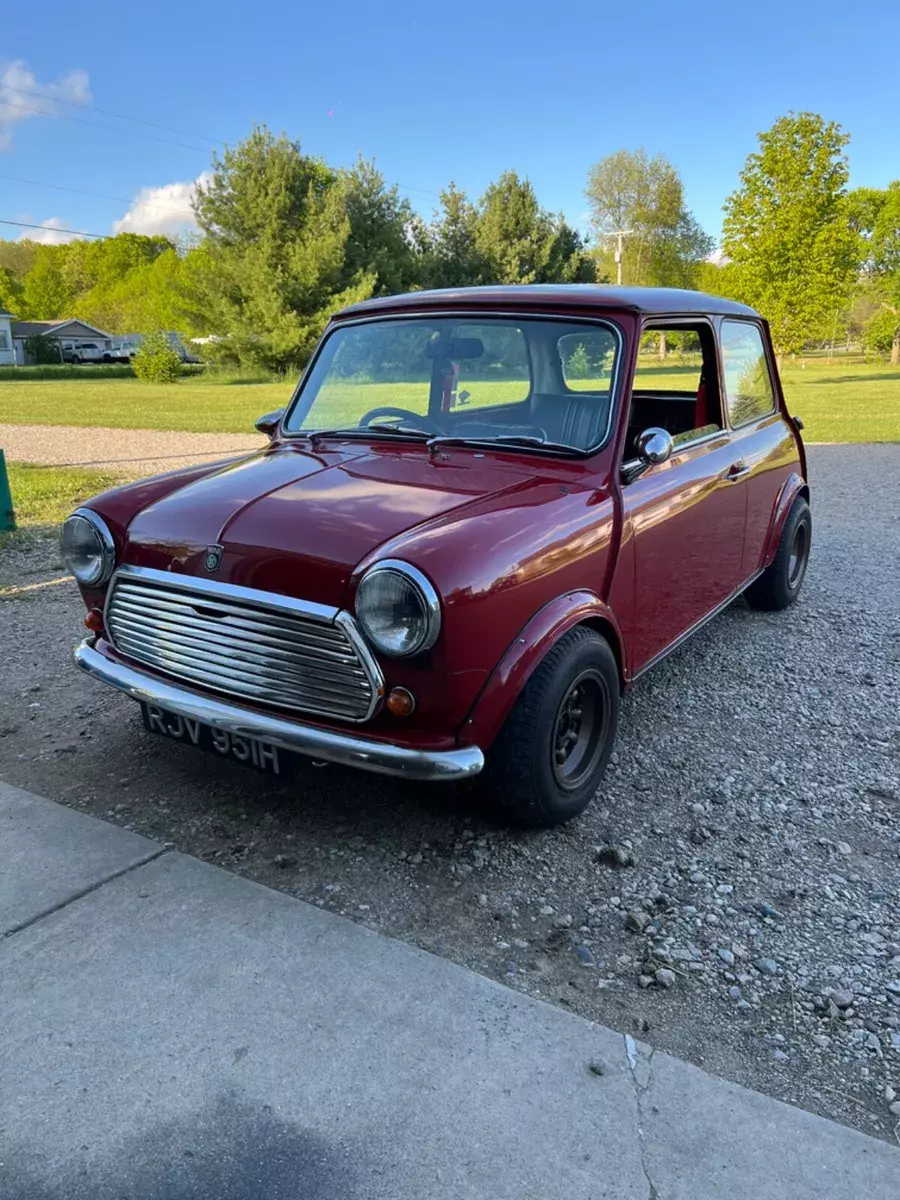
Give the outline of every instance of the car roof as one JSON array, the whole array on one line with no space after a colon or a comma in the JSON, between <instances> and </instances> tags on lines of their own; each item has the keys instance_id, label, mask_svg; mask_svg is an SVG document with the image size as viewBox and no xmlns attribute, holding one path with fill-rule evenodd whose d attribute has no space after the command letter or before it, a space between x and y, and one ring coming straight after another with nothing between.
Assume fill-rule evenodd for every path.
<instances>
[{"instance_id":1,"label":"car roof","mask_svg":"<svg viewBox=\"0 0 900 1200\"><path fill-rule=\"evenodd\" d=\"M735 301L701 292L674 288L632 287L590 284L539 284L471 287L467 288L426 290L371 299L348 307L336 314L338 318L397 310L408 311L464 307L470 304L480 308L552 310L556 308L581 310L600 309L636 312L643 314L709 314L760 317L753 308Z\"/></svg>"}]
</instances>

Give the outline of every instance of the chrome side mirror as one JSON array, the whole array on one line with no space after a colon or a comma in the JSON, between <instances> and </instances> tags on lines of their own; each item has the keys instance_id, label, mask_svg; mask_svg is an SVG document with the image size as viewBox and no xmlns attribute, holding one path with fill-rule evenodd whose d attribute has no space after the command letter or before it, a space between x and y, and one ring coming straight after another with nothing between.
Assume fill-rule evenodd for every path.
<instances>
[{"instance_id":1,"label":"chrome side mirror","mask_svg":"<svg viewBox=\"0 0 900 1200\"><path fill-rule=\"evenodd\" d=\"M259 417L255 423L255 427L259 432L268 436L270 440L274 438L278 430L284 411L283 407Z\"/></svg>"},{"instance_id":2,"label":"chrome side mirror","mask_svg":"<svg viewBox=\"0 0 900 1200\"><path fill-rule=\"evenodd\" d=\"M637 449L640 460L647 467L662 464L670 458L674 449L674 442L672 436L665 430L659 427L650 427L642 432L637 439Z\"/></svg>"}]
</instances>

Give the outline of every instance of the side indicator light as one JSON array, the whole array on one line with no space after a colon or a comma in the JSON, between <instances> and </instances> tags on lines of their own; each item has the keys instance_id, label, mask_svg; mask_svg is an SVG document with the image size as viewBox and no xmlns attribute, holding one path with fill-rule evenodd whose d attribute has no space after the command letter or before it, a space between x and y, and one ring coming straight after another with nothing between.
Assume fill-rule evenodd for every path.
<instances>
[{"instance_id":1,"label":"side indicator light","mask_svg":"<svg viewBox=\"0 0 900 1200\"><path fill-rule=\"evenodd\" d=\"M391 690L386 701L387 708L394 716L405 717L409 716L415 711L416 703L414 695L408 690L400 686Z\"/></svg>"}]
</instances>

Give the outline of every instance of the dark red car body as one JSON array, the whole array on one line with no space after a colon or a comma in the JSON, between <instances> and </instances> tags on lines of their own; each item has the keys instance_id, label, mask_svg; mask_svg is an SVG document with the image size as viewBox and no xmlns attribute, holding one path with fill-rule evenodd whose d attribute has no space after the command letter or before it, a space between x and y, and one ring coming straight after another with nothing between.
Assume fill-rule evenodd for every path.
<instances>
[{"instance_id":1,"label":"dark red car body","mask_svg":"<svg viewBox=\"0 0 900 1200\"><path fill-rule=\"evenodd\" d=\"M489 749L527 679L555 643L575 625L586 623L603 632L613 646L624 687L744 589L772 560L786 516L798 495L808 496L806 464L798 427L786 410L765 322L752 309L713 297L671 290L549 286L425 293L375 300L336 315L330 328L369 315L443 313L602 317L619 327L623 348L614 406L614 434L599 452L577 460L497 447L482 455L466 445L443 445L434 453L402 441L331 441L314 445L277 431L266 450L229 464L193 468L109 491L89 503L114 535L117 562L201 577L208 545L225 547L216 578L228 583L330 605L352 613L359 577L377 559L403 559L427 575L443 601L441 637L428 653L408 660L380 658L386 690L402 685L417 697L414 716L399 719L382 707L354 734L411 748L441 751L468 746ZM753 323L762 331L776 398L774 411L737 429L726 427L626 483L621 469L634 452L626 443L629 401L641 334L646 324L704 323L718 342L718 325L728 317ZM347 733L345 722L303 718L301 723ZM103 607L104 589L83 589L88 608ZM101 635L93 648L112 662L121 657Z\"/></svg>"}]
</instances>

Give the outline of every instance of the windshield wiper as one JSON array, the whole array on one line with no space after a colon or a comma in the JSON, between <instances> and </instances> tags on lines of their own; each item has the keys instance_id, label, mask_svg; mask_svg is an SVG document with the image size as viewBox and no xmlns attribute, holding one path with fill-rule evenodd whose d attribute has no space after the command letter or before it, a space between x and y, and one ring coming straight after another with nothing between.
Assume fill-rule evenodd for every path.
<instances>
[{"instance_id":1,"label":"windshield wiper","mask_svg":"<svg viewBox=\"0 0 900 1200\"><path fill-rule=\"evenodd\" d=\"M489 444L510 445L564 453L571 455L584 456L587 452L570 444L558 443L536 435L511 435L464 436L460 435L448 435L431 438L427 445L432 451L442 445Z\"/></svg>"},{"instance_id":2,"label":"windshield wiper","mask_svg":"<svg viewBox=\"0 0 900 1200\"><path fill-rule=\"evenodd\" d=\"M385 434L407 438L412 437L425 440L431 438L432 434L424 430L414 427L399 425L386 425L372 424L367 426L341 427L308 431L297 431L303 436L307 437L314 446L317 439L332 437L375 434L380 435Z\"/></svg>"}]
</instances>

